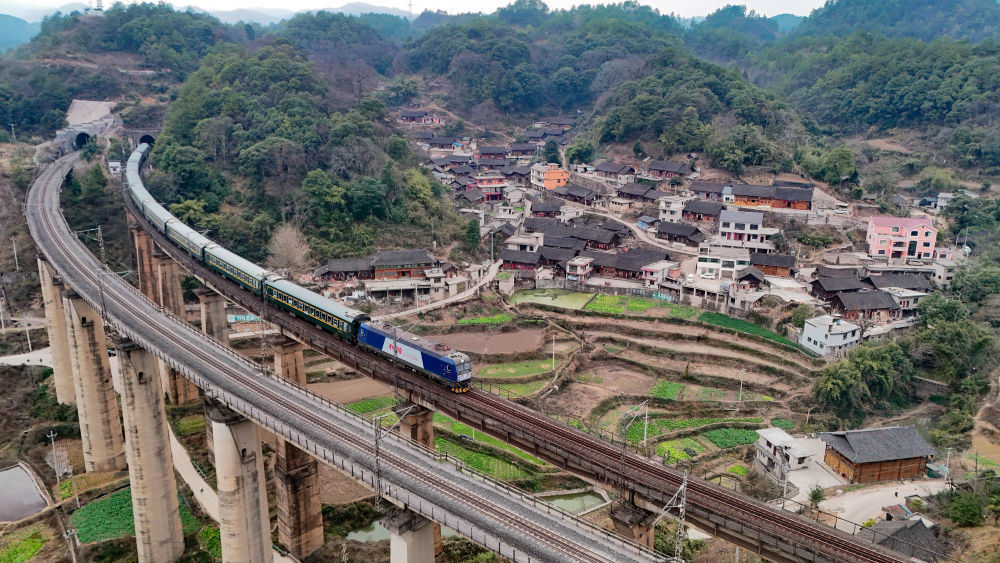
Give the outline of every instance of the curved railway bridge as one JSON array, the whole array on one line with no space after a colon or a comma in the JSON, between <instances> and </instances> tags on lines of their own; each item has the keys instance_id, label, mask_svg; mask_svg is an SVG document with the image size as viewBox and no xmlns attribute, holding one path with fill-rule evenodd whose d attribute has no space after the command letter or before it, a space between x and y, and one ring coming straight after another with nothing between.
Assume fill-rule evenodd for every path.
<instances>
[{"instance_id":1,"label":"curved railway bridge","mask_svg":"<svg viewBox=\"0 0 1000 563\"><path fill-rule=\"evenodd\" d=\"M451 463L438 463L436 457L418 444L394 435L383 437L379 469L374 462L374 430L371 423L276 376L149 301L134 288L103 268L76 238L60 213L58 194L64 176L79 157L75 152L54 162L37 178L28 193L24 209L32 236L43 254L64 280L116 330L161 359L203 389L206 394L327 463L374 487L378 470L385 495L410 510L449 527L504 556L517 561L637 561L657 559L653 552L581 521L568 513L472 474Z\"/></svg>"}]
</instances>

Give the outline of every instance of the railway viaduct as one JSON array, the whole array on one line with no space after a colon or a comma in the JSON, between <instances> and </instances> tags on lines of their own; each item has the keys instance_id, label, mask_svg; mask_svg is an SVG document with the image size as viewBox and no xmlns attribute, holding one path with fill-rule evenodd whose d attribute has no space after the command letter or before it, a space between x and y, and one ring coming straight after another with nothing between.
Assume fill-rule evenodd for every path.
<instances>
[{"instance_id":1,"label":"railway viaduct","mask_svg":"<svg viewBox=\"0 0 1000 563\"><path fill-rule=\"evenodd\" d=\"M160 388L170 401L183 402L199 397L195 384L205 392L223 505L239 506L235 522L222 518L223 531L245 543L266 519L260 496L259 438L252 420L281 436L277 475L279 540L299 557L318 546L315 458L339 467L411 509L385 520L393 535L393 560L422 560L433 555L433 527L423 523L426 516L452 526L463 517L438 506L422 509L433 502L398 482L383 489L378 474L388 468L373 467L357 457L358 451L340 455L316 435L316 425L332 433L336 430L327 420L300 420L302 414L261 400L260 381L316 408L324 408L347 429L360 423L302 389L301 351L303 343L394 387L411 401L401 415L401 430L408 439L390 441L389 453L434 443L430 412L436 409L582 476L627 490L631 502L613 516L619 532L636 542L652 545L651 524L683 482L680 473L493 395L477 389L459 396L396 368L388 361L365 353L312 326L269 307L176 249L138 216L132 234L140 276L139 292L100 269L90 256L73 263L67 254L71 236L56 218L55 193L60 175L51 171L70 165L74 154L55 163L33 186L26 211L33 234L49 260L40 262L47 316L56 332L61 312L66 343L53 339L57 394L61 401L75 395L83 428L103 438L116 433L113 392L82 394L84 365L79 359L89 354L92 364L100 363L94 348L81 348L79 342L100 341L102 329L86 326L81 317L94 321L97 305L109 323L133 342L120 342L136 387L147 386L146 394L127 387L122 392L125 426L136 426L136 412L163 412L148 390ZM708 483L692 480L688 486L687 520L696 526L776 561L903 561L905 557L844 533L748 499ZM224 299L230 299L279 327L286 338L276 343L275 369L284 379L271 376L224 347ZM557 552L563 560L589 559L595 555L560 551L537 537L528 546L531 556L498 536L484 520L473 523L465 515L470 537L508 557L542 560ZM200 292L203 334L168 314L180 305L178 263L218 292ZM597 544L601 555L624 560L651 558L653 554L630 543L617 543L574 522L566 536ZM121 465L120 444L91 438L94 463ZM225 358L231 365L192 354L200 345ZM60 280L76 287L80 294L64 291L61 300L54 298ZM238 542L230 540L228 560L243 560ZM165 334L136 321L148 313L150 324L170 330ZM134 453L128 455L129 467L148 465ZM140 439L126 428L125 450ZM165 424L153 417L137 425L156 427ZM156 445L148 449L161 464L164 456ZM256 380L252 391L233 384ZM146 350L161 358L159 367ZM110 385L98 376L94 385ZM478 492L487 500L497 493ZM519 496L508 490L508 503ZM165 500L167 512L177 509ZM252 553L268 551L265 544Z\"/></svg>"}]
</instances>

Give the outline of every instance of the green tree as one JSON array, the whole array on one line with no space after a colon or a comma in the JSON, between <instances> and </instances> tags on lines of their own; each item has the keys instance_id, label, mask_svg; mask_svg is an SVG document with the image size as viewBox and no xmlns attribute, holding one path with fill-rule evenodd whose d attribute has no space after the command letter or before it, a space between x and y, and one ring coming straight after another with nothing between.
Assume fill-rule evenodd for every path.
<instances>
[{"instance_id":1,"label":"green tree","mask_svg":"<svg viewBox=\"0 0 1000 563\"><path fill-rule=\"evenodd\" d=\"M636 158L643 158L646 154L640 142L636 141L632 147L633 153Z\"/></svg>"},{"instance_id":2,"label":"green tree","mask_svg":"<svg viewBox=\"0 0 1000 563\"><path fill-rule=\"evenodd\" d=\"M468 221L465 232L465 240L469 249L474 249L479 246L481 239L479 220L473 219Z\"/></svg>"},{"instance_id":3,"label":"green tree","mask_svg":"<svg viewBox=\"0 0 1000 563\"><path fill-rule=\"evenodd\" d=\"M963 492L954 496L950 503L946 512L949 518L960 526L975 526L981 524L984 520L983 509L984 511L984 500L976 494L971 492Z\"/></svg>"},{"instance_id":4,"label":"green tree","mask_svg":"<svg viewBox=\"0 0 1000 563\"><path fill-rule=\"evenodd\" d=\"M940 292L934 292L921 300L918 304L918 310L920 314L920 321L922 326L932 326L936 323L943 322L956 322L961 321L967 318L969 312L967 307L961 301L944 297Z\"/></svg>"},{"instance_id":5,"label":"green tree","mask_svg":"<svg viewBox=\"0 0 1000 563\"><path fill-rule=\"evenodd\" d=\"M845 147L837 147L830 151L826 156L823 163L823 176L821 179L832 184L838 184L843 180L852 178L856 173L856 166L853 154L850 150Z\"/></svg>"},{"instance_id":6,"label":"green tree","mask_svg":"<svg viewBox=\"0 0 1000 563\"><path fill-rule=\"evenodd\" d=\"M586 163L592 160L595 150L592 142L588 140L578 138L568 146L565 152L566 157L569 163Z\"/></svg>"},{"instance_id":7,"label":"green tree","mask_svg":"<svg viewBox=\"0 0 1000 563\"><path fill-rule=\"evenodd\" d=\"M549 139L544 144L542 155L546 163L560 163L560 157L558 145L555 140Z\"/></svg>"},{"instance_id":8,"label":"green tree","mask_svg":"<svg viewBox=\"0 0 1000 563\"><path fill-rule=\"evenodd\" d=\"M992 296L1000 294L1000 266L985 265L978 263L974 263L957 270L950 290L964 301L975 303L980 303Z\"/></svg>"},{"instance_id":9,"label":"green tree","mask_svg":"<svg viewBox=\"0 0 1000 563\"><path fill-rule=\"evenodd\" d=\"M373 178L365 178L357 182L352 183L347 190L346 195L353 217L358 220L362 220L370 216L384 218L388 208L386 200L387 189L380 181Z\"/></svg>"},{"instance_id":10,"label":"green tree","mask_svg":"<svg viewBox=\"0 0 1000 563\"><path fill-rule=\"evenodd\" d=\"M808 494L808 499L809 503L814 509L818 508L819 504L825 499L826 495L825 489L821 485L817 483L810 488Z\"/></svg>"},{"instance_id":11,"label":"green tree","mask_svg":"<svg viewBox=\"0 0 1000 563\"><path fill-rule=\"evenodd\" d=\"M797 328L802 326L807 319L812 318L815 314L815 310L809 305L802 304L797 306L793 311L791 316L789 318L789 322L792 326Z\"/></svg>"}]
</instances>

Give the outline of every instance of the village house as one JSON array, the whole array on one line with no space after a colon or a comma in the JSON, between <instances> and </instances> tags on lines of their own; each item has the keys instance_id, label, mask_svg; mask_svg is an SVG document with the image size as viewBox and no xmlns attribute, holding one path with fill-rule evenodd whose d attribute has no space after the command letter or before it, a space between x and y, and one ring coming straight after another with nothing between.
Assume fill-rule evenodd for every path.
<instances>
[{"instance_id":1,"label":"village house","mask_svg":"<svg viewBox=\"0 0 1000 563\"><path fill-rule=\"evenodd\" d=\"M434 115L427 112L421 109L401 109L398 121L404 123L432 125L441 123L441 120Z\"/></svg>"},{"instance_id":2,"label":"village house","mask_svg":"<svg viewBox=\"0 0 1000 563\"><path fill-rule=\"evenodd\" d=\"M585 281L590 278L593 272L593 258L585 256L578 256L568 261L566 265L566 276L568 280L575 281Z\"/></svg>"},{"instance_id":3,"label":"village house","mask_svg":"<svg viewBox=\"0 0 1000 563\"><path fill-rule=\"evenodd\" d=\"M887 274L889 275L869 276L862 279L862 282L867 284L876 289L885 289L893 287L919 291L930 291L932 288L930 283L925 276L917 274Z\"/></svg>"},{"instance_id":4,"label":"village house","mask_svg":"<svg viewBox=\"0 0 1000 563\"><path fill-rule=\"evenodd\" d=\"M901 310L895 299L887 291L875 290L873 291L843 292L836 295L831 302L833 309L842 314L845 319L852 321L869 321L878 324L885 323L900 318Z\"/></svg>"},{"instance_id":5,"label":"village house","mask_svg":"<svg viewBox=\"0 0 1000 563\"><path fill-rule=\"evenodd\" d=\"M705 240L705 235L696 226L679 223L675 223L663 221L658 224L656 228L656 238L674 242L679 242L689 246L697 246Z\"/></svg>"},{"instance_id":6,"label":"village house","mask_svg":"<svg viewBox=\"0 0 1000 563\"><path fill-rule=\"evenodd\" d=\"M508 237L504 243L504 247L508 249L526 252L537 252L544 245L544 233L524 233L522 234L516 234Z\"/></svg>"},{"instance_id":7,"label":"village house","mask_svg":"<svg viewBox=\"0 0 1000 563\"><path fill-rule=\"evenodd\" d=\"M640 230L647 231L651 229L655 229L656 225L660 222L658 218L644 215L637 218L637 221L636 225Z\"/></svg>"},{"instance_id":8,"label":"village house","mask_svg":"<svg viewBox=\"0 0 1000 563\"><path fill-rule=\"evenodd\" d=\"M655 189L649 185L631 182L617 188L616 192L619 197L630 199L645 203L652 203L661 198L669 196L667 194Z\"/></svg>"},{"instance_id":9,"label":"village house","mask_svg":"<svg viewBox=\"0 0 1000 563\"><path fill-rule=\"evenodd\" d=\"M722 201L723 197L723 192L726 186L725 184L705 181L696 181L691 183L689 189L697 197L701 199L716 201Z\"/></svg>"},{"instance_id":10,"label":"village house","mask_svg":"<svg viewBox=\"0 0 1000 563\"><path fill-rule=\"evenodd\" d=\"M658 287L660 283L670 279L672 272L679 276L680 272L678 263L670 260L662 260L642 266L640 277L643 281L645 287Z\"/></svg>"},{"instance_id":11,"label":"village house","mask_svg":"<svg viewBox=\"0 0 1000 563\"><path fill-rule=\"evenodd\" d=\"M571 201L585 205L593 205L597 198L598 194L593 190L577 185L569 184L565 186L555 188L554 194L568 201Z\"/></svg>"},{"instance_id":12,"label":"village house","mask_svg":"<svg viewBox=\"0 0 1000 563\"><path fill-rule=\"evenodd\" d=\"M694 199L685 203L682 213L682 218L685 220L704 223L715 223L719 218L723 209L723 204L715 202Z\"/></svg>"},{"instance_id":13,"label":"village house","mask_svg":"<svg viewBox=\"0 0 1000 563\"><path fill-rule=\"evenodd\" d=\"M595 174L600 177L615 181L621 184L631 181L634 173L634 168L625 164L609 161L605 161L595 166Z\"/></svg>"},{"instance_id":14,"label":"village house","mask_svg":"<svg viewBox=\"0 0 1000 563\"><path fill-rule=\"evenodd\" d=\"M635 204L634 200L618 197L613 197L607 200L607 207L610 212L617 214L625 213L631 210Z\"/></svg>"},{"instance_id":15,"label":"village house","mask_svg":"<svg viewBox=\"0 0 1000 563\"><path fill-rule=\"evenodd\" d=\"M826 443L824 462L829 468L852 483L866 483L870 482L921 478L926 474L926 463L938 453L918 435L915 426L891 427L837 432L819 433L818 437Z\"/></svg>"},{"instance_id":16,"label":"village house","mask_svg":"<svg viewBox=\"0 0 1000 563\"><path fill-rule=\"evenodd\" d=\"M473 155L474 160L489 159L500 159L505 160L507 156L507 148L500 146L483 146L475 148Z\"/></svg>"},{"instance_id":17,"label":"village house","mask_svg":"<svg viewBox=\"0 0 1000 563\"><path fill-rule=\"evenodd\" d=\"M735 184L731 186L732 202L739 206L782 208L801 210L811 210L814 192L814 188L805 188L774 186L764 186L741 184Z\"/></svg>"},{"instance_id":18,"label":"village house","mask_svg":"<svg viewBox=\"0 0 1000 563\"><path fill-rule=\"evenodd\" d=\"M557 128L564 131L570 129L574 123L573 118L559 117L553 117L549 118L545 118L536 124L540 127Z\"/></svg>"},{"instance_id":19,"label":"village house","mask_svg":"<svg viewBox=\"0 0 1000 563\"><path fill-rule=\"evenodd\" d=\"M486 201L498 201L503 199L504 193L504 188L508 186L506 179L503 175L498 172L481 172L472 177L475 182L475 187L484 194Z\"/></svg>"},{"instance_id":20,"label":"village house","mask_svg":"<svg viewBox=\"0 0 1000 563\"><path fill-rule=\"evenodd\" d=\"M557 164L552 163L544 164L540 163L532 166L530 181L532 185L540 189L552 190L568 185L569 173Z\"/></svg>"},{"instance_id":21,"label":"village house","mask_svg":"<svg viewBox=\"0 0 1000 563\"><path fill-rule=\"evenodd\" d=\"M724 209L719 214L719 235L713 239L713 244L721 246L728 246L749 248L756 251L767 252L774 250L774 246L770 239L778 233L779 229L763 227L763 213ZM701 206L712 202L700 202Z\"/></svg>"},{"instance_id":22,"label":"village house","mask_svg":"<svg viewBox=\"0 0 1000 563\"><path fill-rule=\"evenodd\" d=\"M500 173L507 177L509 184L525 188L530 186L530 179L531 167L527 165L523 165L515 166L509 165L500 169Z\"/></svg>"},{"instance_id":23,"label":"village house","mask_svg":"<svg viewBox=\"0 0 1000 563\"><path fill-rule=\"evenodd\" d=\"M505 270L514 272L520 277L533 277L535 272L539 266L541 255L538 251L533 252L514 250L507 248L500 250L500 258L503 262L502 267Z\"/></svg>"},{"instance_id":24,"label":"village house","mask_svg":"<svg viewBox=\"0 0 1000 563\"><path fill-rule=\"evenodd\" d=\"M441 268L441 262L435 258L424 248L414 250L388 250L379 252L373 256L357 258L332 259L314 272L315 277L324 280L370 279L381 280L387 280L403 278L424 278L428 269Z\"/></svg>"},{"instance_id":25,"label":"village house","mask_svg":"<svg viewBox=\"0 0 1000 563\"><path fill-rule=\"evenodd\" d=\"M840 277L822 277L812 282L811 285L810 294L824 301L829 301L835 298L838 294L844 293L857 292L868 289L870 287L857 278L850 276L842 276Z\"/></svg>"},{"instance_id":26,"label":"village house","mask_svg":"<svg viewBox=\"0 0 1000 563\"><path fill-rule=\"evenodd\" d=\"M873 525L861 528L855 535L860 541L874 543L903 554L910 557L912 561L922 561L930 563L952 560L947 554L948 549L938 538L932 529L928 527L923 518L918 515L913 515L909 518L876 521Z\"/></svg>"},{"instance_id":27,"label":"village house","mask_svg":"<svg viewBox=\"0 0 1000 563\"><path fill-rule=\"evenodd\" d=\"M451 137L435 136L426 141L431 149L444 150L454 150L455 146L455 138Z\"/></svg>"},{"instance_id":28,"label":"village house","mask_svg":"<svg viewBox=\"0 0 1000 563\"><path fill-rule=\"evenodd\" d=\"M782 255L770 253L751 252L751 264L766 275L787 278L792 278L795 268L795 257L790 255Z\"/></svg>"},{"instance_id":29,"label":"village house","mask_svg":"<svg viewBox=\"0 0 1000 563\"><path fill-rule=\"evenodd\" d=\"M644 167L645 174L651 177L656 178L686 177L694 171L689 164L668 161L650 160Z\"/></svg>"},{"instance_id":30,"label":"village house","mask_svg":"<svg viewBox=\"0 0 1000 563\"><path fill-rule=\"evenodd\" d=\"M737 272L741 272L750 265L750 250L738 248L716 247L706 244L700 244L696 266L696 274L700 277L707 279L733 279Z\"/></svg>"},{"instance_id":31,"label":"village house","mask_svg":"<svg viewBox=\"0 0 1000 563\"><path fill-rule=\"evenodd\" d=\"M658 202L659 212L659 217L660 221L675 222L680 222L683 217L683 209L687 201L691 200L690 196L671 195L659 198Z\"/></svg>"},{"instance_id":32,"label":"village house","mask_svg":"<svg viewBox=\"0 0 1000 563\"><path fill-rule=\"evenodd\" d=\"M767 284L766 276L758 269L751 265L735 273L733 277L734 286L732 290L746 292L753 291L757 291Z\"/></svg>"},{"instance_id":33,"label":"village house","mask_svg":"<svg viewBox=\"0 0 1000 563\"><path fill-rule=\"evenodd\" d=\"M467 189L463 189L459 191L456 197L461 200L463 200L470 205L477 205L483 203L486 199L484 194L479 189L474 186L472 186Z\"/></svg>"},{"instance_id":34,"label":"village house","mask_svg":"<svg viewBox=\"0 0 1000 563\"><path fill-rule=\"evenodd\" d=\"M926 292L896 287L887 287L882 290L891 295L899 307L901 318L908 318L917 316L919 313L918 307L921 300L928 295Z\"/></svg>"},{"instance_id":35,"label":"village house","mask_svg":"<svg viewBox=\"0 0 1000 563\"><path fill-rule=\"evenodd\" d=\"M929 218L912 217L873 216L869 218L866 237L869 256L893 259L933 259L937 232Z\"/></svg>"},{"instance_id":36,"label":"village house","mask_svg":"<svg viewBox=\"0 0 1000 563\"><path fill-rule=\"evenodd\" d=\"M551 202L533 201L530 206L531 216L534 217L550 217L554 218L558 217L561 211L562 204L557 202Z\"/></svg>"},{"instance_id":37,"label":"village house","mask_svg":"<svg viewBox=\"0 0 1000 563\"><path fill-rule=\"evenodd\" d=\"M510 156L520 158L525 158L529 159L537 155L538 147L535 143L511 143L509 152Z\"/></svg>"},{"instance_id":38,"label":"village house","mask_svg":"<svg viewBox=\"0 0 1000 563\"><path fill-rule=\"evenodd\" d=\"M633 250L613 253L603 252L585 251L580 255L593 258L591 265L595 274L607 277L627 279L641 279L643 267L667 259L667 252L660 250L649 250L633 249Z\"/></svg>"},{"instance_id":39,"label":"village house","mask_svg":"<svg viewBox=\"0 0 1000 563\"><path fill-rule=\"evenodd\" d=\"M799 344L819 355L837 358L841 357L852 348L858 345L861 339L860 328L856 325L840 318L829 315L824 315L805 320L799 340Z\"/></svg>"},{"instance_id":40,"label":"village house","mask_svg":"<svg viewBox=\"0 0 1000 563\"><path fill-rule=\"evenodd\" d=\"M786 476L788 471L806 469L810 465L812 454L808 449L800 445L784 430L774 427L755 430L759 437L755 443L755 460L764 471L777 481L781 482Z\"/></svg>"}]
</instances>

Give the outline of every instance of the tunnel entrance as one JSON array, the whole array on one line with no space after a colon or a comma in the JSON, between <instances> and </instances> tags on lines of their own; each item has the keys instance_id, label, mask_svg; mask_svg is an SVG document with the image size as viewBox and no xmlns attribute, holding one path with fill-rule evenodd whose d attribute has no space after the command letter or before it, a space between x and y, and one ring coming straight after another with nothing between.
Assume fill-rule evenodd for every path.
<instances>
[{"instance_id":1,"label":"tunnel entrance","mask_svg":"<svg viewBox=\"0 0 1000 563\"><path fill-rule=\"evenodd\" d=\"M154 137L151 137L153 136L146 134L148 135L143 135L139 140L140 145L141 144L146 144L153 145L155 141Z\"/></svg>"},{"instance_id":2,"label":"tunnel entrance","mask_svg":"<svg viewBox=\"0 0 1000 563\"><path fill-rule=\"evenodd\" d=\"M80 132L76 137L74 144L74 148L78 150L83 148L87 144L90 139L90 134Z\"/></svg>"}]
</instances>

